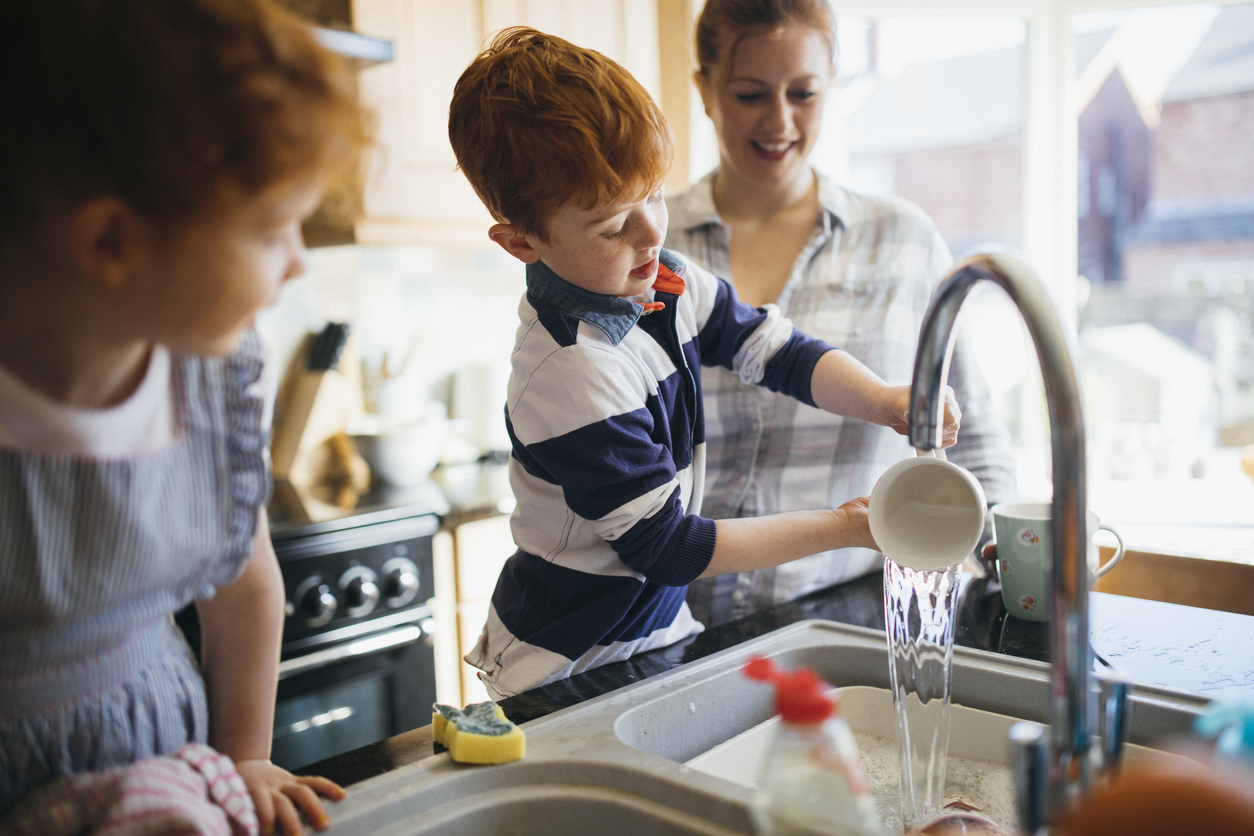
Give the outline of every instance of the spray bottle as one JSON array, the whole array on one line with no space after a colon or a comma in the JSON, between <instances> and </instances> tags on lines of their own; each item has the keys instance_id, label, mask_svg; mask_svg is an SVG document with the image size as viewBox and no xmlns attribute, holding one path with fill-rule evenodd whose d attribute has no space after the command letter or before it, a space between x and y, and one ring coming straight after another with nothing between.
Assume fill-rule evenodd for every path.
<instances>
[{"instance_id":1,"label":"spray bottle","mask_svg":"<svg viewBox=\"0 0 1254 836\"><path fill-rule=\"evenodd\" d=\"M758 833L762 836L791 836L798 833L831 836L885 836L886 831L877 814L873 795L865 777L853 735L838 706L838 695L808 667L785 672L765 657L754 657L743 669L749 678L775 684L775 705L781 721L764 765L752 803Z\"/></svg>"}]
</instances>

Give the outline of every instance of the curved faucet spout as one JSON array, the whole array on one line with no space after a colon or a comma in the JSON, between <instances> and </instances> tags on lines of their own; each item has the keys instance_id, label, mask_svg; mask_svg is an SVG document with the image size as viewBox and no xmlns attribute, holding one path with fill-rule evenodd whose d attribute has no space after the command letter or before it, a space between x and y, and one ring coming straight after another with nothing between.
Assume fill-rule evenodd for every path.
<instances>
[{"instance_id":1,"label":"curved faucet spout","mask_svg":"<svg viewBox=\"0 0 1254 836\"><path fill-rule=\"evenodd\" d=\"M918 450L940 447L942 392L952 346L953 326L962 303L975 284L986 279L1003 288L1021 312L1037 351L1045 387L1051 432L1053 490L1051 530L1050 630L1052 678L1048 809L1052 819L1088 791L1090 780L1090 736L1089 715L1091 652L1089 640L1085 446L1085 435L1078 384L1066 336L1052 301L1034 272L1014 257L1001 253L975 255L958 263L938 289L922 322L912 382L909 439Z\"/></svg>"}]
</instances>

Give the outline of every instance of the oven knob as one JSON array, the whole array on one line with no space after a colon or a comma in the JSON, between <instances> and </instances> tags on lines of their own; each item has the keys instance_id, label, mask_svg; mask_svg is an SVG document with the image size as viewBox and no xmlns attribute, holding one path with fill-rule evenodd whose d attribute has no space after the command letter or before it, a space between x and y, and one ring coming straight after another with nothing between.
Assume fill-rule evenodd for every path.
<instances>
[{"instance_id":1,"label":"oven knob","mask_svg":"<svg viewBox=\"0 0 1254 836\"><path fill-rule=\"evenodd\" d=\"M389 607L395 608L404 606L412 601L416 597L420 583L417 566L409 559L401 557L396 557L387 561L384 565L386 602Z\"/></svg>"},{"instance_id":2,"label":"oven knob","mask_svg":"<svg viewBox=\"0 0 1254 836\"><path fill-rule=\"evenodd\" d=\"M351 618L362 617L374 610L380 596L380 590L376 582L376 574L366 566L353 566L340 577L339 584L346 605L345 615Z\"/></svg>"},{"instance_id":3,"label":"oven knob","mask_svg":"<svg viewBox=\"0 0 1254 836\"><path fill-rule=\"evenodd\" d=\"M313 628L322 626L329 622L336 613L338 602L328 585L323 582L321 576L315 575L303 582L296 595L297 607L306 625Z\"/></svg>"}]
</instances>

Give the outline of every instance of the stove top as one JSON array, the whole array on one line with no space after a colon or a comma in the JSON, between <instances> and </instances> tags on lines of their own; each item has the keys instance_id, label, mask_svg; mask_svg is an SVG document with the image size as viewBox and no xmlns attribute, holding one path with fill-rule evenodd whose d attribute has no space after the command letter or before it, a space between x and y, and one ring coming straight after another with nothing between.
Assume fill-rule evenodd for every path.
<instances>
[{"instance_id":1,"label":"stove top","mask_svg":"<svg viewBox=\"0 0 1254 836\"><path fill-rule=\"evenodd\" d=\"M369 493L362 496L356 507L341 517L312 523L308 518L291 516L277 503L271 503L268 512L272 539L277 543L284 539L363 526L400 517L425 514L446 515L449 511L449 503L440 487L430 479L411 486L394 486L383 483L374 486Z\"/></svg>"},{"instance_id":2,"label":"stove top","mask_svg":"<svg viewBox=\"0 0 1254 836\"><path fill-rule=\"evenodd\" d=\"M410 505L366 511L336 520L279 529L272 537L284 580L287 604L283 638L283 658L323 645L353 638L405 622L421 620L429 615L428 600L435 595L432 574L432 543L440 518L425 506Z\"/></svg>"}]
</instances>

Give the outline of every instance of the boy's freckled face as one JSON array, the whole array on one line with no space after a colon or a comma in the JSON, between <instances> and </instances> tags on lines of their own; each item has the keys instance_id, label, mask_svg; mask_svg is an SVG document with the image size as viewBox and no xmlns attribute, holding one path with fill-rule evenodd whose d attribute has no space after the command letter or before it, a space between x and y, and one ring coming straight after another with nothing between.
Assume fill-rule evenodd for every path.
<instances>
[{"instance_id":1,"label":"boy's freckled face","mask_svg":"<svg viewBox=\"0 0 1254 836\"><path fill-rule=\"evenodd\" d=\"M635 296L651 288L657 275L658 257L666 231L669 216L659 187L646 198L628 203L586 209L575 203L566 203L550 216L547 222L548 242L528 238L541 260L564 280L592 292L621 297Z\"/></svg>"},{"instance_id":2,"label":"boy's freckled face","mask_svg":"<svg viewBox=\"0 0 1254 836\"><path fill-rule=\"evenodd\" d=\"M258 310L276 301L284 282L305 272L305 250L299 224L316 208L323 186L319 180L280 185L259 195L232 201L228 208L178 229L154 254L142 292L150 336L177 351L209 355L231 353Z\"/></svg>"}]
</instances>

